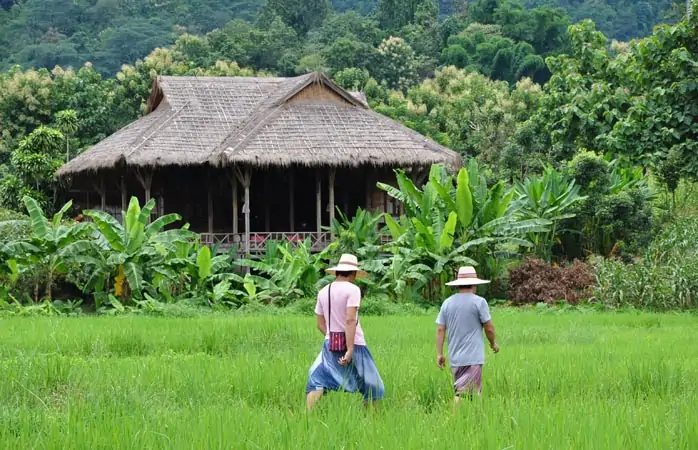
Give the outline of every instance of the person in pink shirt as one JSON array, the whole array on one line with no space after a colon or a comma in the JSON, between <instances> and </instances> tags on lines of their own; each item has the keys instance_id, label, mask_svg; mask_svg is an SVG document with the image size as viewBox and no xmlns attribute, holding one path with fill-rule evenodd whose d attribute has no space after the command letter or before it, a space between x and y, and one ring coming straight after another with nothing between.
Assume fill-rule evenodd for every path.
<instances>
[{"instance_id":1,"label":"person in pink shirt","mask_svg":"<svg viewBox=\"0 0 698 450\"><path fill-rule=\"evenodd\" d=\"M366 406L370 401L374 404L384 396L384 386L372 356L366 344L364 333L358 318L358 311L361 299L361 291L353 282L357 277L361 278L367 276L366 272L360 269L356 257L348 254L343 254L337 266L326 270L336 276L335 280L319 291L315 311L318 329L324 336L323 346L320 353L310 368L308 381L306 387L306 405L308 409L312 408L327 391L341 390L352 393L361 392Z\"/></svg>"}]
</instances>

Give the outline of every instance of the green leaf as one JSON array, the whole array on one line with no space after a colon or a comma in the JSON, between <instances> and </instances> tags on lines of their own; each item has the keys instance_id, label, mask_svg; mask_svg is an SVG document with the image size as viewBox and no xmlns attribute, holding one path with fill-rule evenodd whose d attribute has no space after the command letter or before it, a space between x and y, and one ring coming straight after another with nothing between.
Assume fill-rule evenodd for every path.
<instances>
[{"instance_id":1,"label":"green leaf","mask_svg":"<svg viewBox=\"0 0 698 450\"><path fill-rule=\"evenodd\" d=\"M121 252L125 251L125 243L123 237L124 230L115 218L105 212L93 210L88 210L83 213L93 220L99 231L114 251Z\"/></svg>"},{"instance_id":2,"label":"green leaf","mask_svg":"<svg viewBox=\"0 0 698 450\"><path fill-rule=\"evenodd\" d=\"M458 217L455 212L451 212L445 225L442 233L440 237L440 252L442 253L446 250L451 248L453 244Z\"/></svg>"},{"instance_id":3,"label":"green leaf","mask_svg":"<svg viewBox=\"0 0 698 450\"><path fill-rule=\"evenodd\" d=\"M49 233L48 221L37 201L28 196L24 196L23 201L30 216L33 235L42 240L46 239Z\"/></svg>"},{"instance_id":4,"label":"green leaf","mask_svg":"<svg viewBox=\"0 0 698 450\"><path fill-rule=\"evenodd\" d=\"M136 197L131 197L127 211L125 212L124 221L124 226L125 230L129 233L133 229L137 222L140 214L140 208L138 200Z\"/></svg>"},{"instance_id":5,"label":"green leaf","mask_svg":"<svg viewBox=\"0 0 698 450\"><path fill-rule=\"evenodd\" d=\"M215 302L219 302L228 295L230 291L231 283L225 280L214 286L213 291L213 297Z\"/></svg>"},{"instance_id":6,"label":"green leaf","mask_svg":"<svg viewBox=\"0 0 698 450\"><path fill-rule=\"evenodd\" d=\"M392 236L393 240L397 241L405 232L404 228L401 227L393 218L390 214L386 214L385 217L386 226L387 226Z\"/></svg>"},{"instance_id":7,"label":"green leaf","mask_svg":"<svg viewBox=\"0 0 698 450\"><path fill-rule=\"evenodd\" d=\"M72 200L69 200L53 217L53 223L54 227L58 226L62 220L64 214L71 208L72 204Z\"/></svg>"},{"instance_id":8,"label":"green leaf","mask_svg":"<svg viewBox=\"0 0 698 450\"><path fill-rule=\"evenodd\" d=\"M111 304L116 310L120 312L124 312L125 308L123 304L114 296L113 295L109 295L109 300Z\"/></svg>"},{"instance_id":9,"label":"green leaf","mask_svg":"<svg viewBox=\"0 0 698 450\"><path fill-rule=\"evenodd\" d=\"M197 257L197 264L198 268L199 280L205 280L211 276L212 261L211 254L209 247L202 247L199 251Z\"/></svg>"},{"instance_id":10,"label":"green leaf","mask_svg":"<svg viewBox=\"0 0 698 450\"><path fill-rule=\"evenodd\" d=\"M139 298L144 287L143 282L141 271L135 263L131 262L124 263L124 273L128 282L130 288L135 297Z\"/></svg>"},{"instance_id":11,"label":"green leaf","mask_svg":"<svg viewBox=\"0 0 698 450\"><path fill-rule=\"evenodd\" d=\"M177 221L181 220L181 216L177 214L168 214L158 218L151 224L146 228L146 236L149 237L161 231L165 227Z\"/></svg>"},{"instance_id":12,"label":"green leaf","mask_svg":"<svg viewBox=\"0 0 698 450\"><path fill-rule=\"evenodd\" d=\"M106 264L110 266L117 266L122 265L126 262L127 258L126 254L120 253L114 253L110 255L109 255L106 261Z\"/></svg>"},{"instance_id":13,"label":"green leaf","mask_svg":"<svg viewBox=\"0 0 698 450\"><path fill-rule=\"evenodd\" d=\"M470 189L468 173L466 169L462 168L459 172L457 177L456 200L456 207L457 217L460 222L462 227L467 229L472 224L473 210L473 199Z\"/></svg>"},{"instance_id":14,"label":"green leaf","mask_svg":"<svg viewBox=\"0 0 698 450\"><path fill-rule=\"evenodd\" d=\"M17 281L19 277L19 271L17 261L13 259L11 259L6 262L7 266L10 270L10 285L14 285Z\"/></svg>"}]
</instances>

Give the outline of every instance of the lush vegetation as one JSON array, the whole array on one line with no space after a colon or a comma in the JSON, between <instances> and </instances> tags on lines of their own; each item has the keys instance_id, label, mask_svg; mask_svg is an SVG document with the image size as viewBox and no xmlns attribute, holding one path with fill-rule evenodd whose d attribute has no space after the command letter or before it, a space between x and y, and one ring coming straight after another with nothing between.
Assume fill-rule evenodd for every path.
<instances>
[{"instance_id":1,"label":"lush vegetation","mask_svg":"<svg viewBox=\"0 0 698 450\"><path fill-rule=\"evenodd\" d=\"M0 367L7 381L1 384L0 445L4 448L221 448L357 448L381 446L388 448L429 448L436 445L454 448L467 441L480 448L657 448L690 449L698 447L698 385L698 346L686 344L686 337L695 332L695 318L678 315L525 312L493 308L502 349L498 355L488 353L483 378L483 398L453 415L450 375L438 369L433 359L434 311L425 316L361 318L371 350L386 386L387 396L378 414L365 414L360 397L340 393L328 396L311 416L304 412L304 390L308 368L318 353L321 338L311 318L208 316L184 319L143 317L66 319L60 318L4 318L1 333Z\"/></svg>"},{"instance_id":2,"label":"lush vegetation","mask_svg":"<svg viewBox=\"0 0 698 450\"><path fill-rule=\"evenodd\" d=\"M60 307L72 310L83 301L102 313L183 303L220 308L265 304L284 306L302 304L325 282L324 267L342 252L356 252L375 276L361 286L374 301L432 305L446 295L443 284L461 264L476 264L481 274L494 280L486 295L520 302L564 300L536 294L525 300L518 280L556 278L554 266L573 265L581 275L595 269L596 279L574 286L574 302L593 296L606 305L664 308L696 308L690 281L697 273L683 256L666 256L662 251L676 234L676 215L695 215L694 199L689 196L698 171L698 72L698 21L658 27L649 37L627 43L610 42L589 20L567 27L570 19L562 10L543 5L529 10L512 1L478 1L463 10L455 4L441 21L436 1L380 1L369 17L351 11L335 15L324 1L299 2L267 1L254 23L236 19L204 34L201 27L179 35L171 47L154 49L148 56L120 69L98 62L78 69L26 69L16 66L0 76L0 203L0 227L0 297L7 308L21 311L22 304L54 309L54 300L68 301ZM142 114L155 75L291 75L323 69L343 87L365 91L372 108L463 154L467 166L455 174L435 165L426 180L416 183L398 171L397 186L379 186L406 206L403 217L385 217L386 227L378 229L382 216L361 210L332 224L338 239L323 254L311 254L307 246L273 245L261 260L238 260L202 247L177 214L149 221L154 202L142 206L133 198L121 222L99 211L77 211L56 201L62 188L52 174L64 162ZM36 3L28 1L8 9L2 17L20 20ZM647 297L646 283L657 272L671 275ZM682 227L687 255L691 254L694 227ZM569 300L565 283L550 291ZM611 280L635 280L635 290L623 285ZM139 11L145 18L156 5L146 4ZM542 260L515 271L524 259ZM649 249L663 256L649 256L631 267ZM174 8L184 17L195 9ZM161 13L179 3L161 5Z\"/></svg>"},{"instance_id":3,"label":"lush vegetation","mask_svg":"<svg viewBox=\"0 0 698 450\"><path fill-rule=\"evenodd\" d=\"M465 50L472 54L476 46L484 47L470 58L478 65L489 65L495 52L504 49L516 58L517 70L530 71L543 66L541 59L532 56L546 54L562 45L565 24L590 18L599 24L600 29L615 39L624 40L648 35L655 24L672 19L670 0L651 2L631 0L585 1L581 2L538 0L482 0L471 2L459 0L320 0L307 1L275 0L260 2L245 0L211 0L154 2L78 1L59 0L47 4L45 0L3 0L0 4L0 68L6 69L15 63L25 67L81 66L89 60L104 74L115 74L123 64L146 56L153 48L170 46L184 34L209 35L212 51L243 64L240 53L258 53L257 68L291 70L305 59L316 64L328 56L332 59L358 57L365 60L380 41L390 35L404 38L421 57L435 59L443 49L446 60L462 60ZM462 17L491 27L484 34L470 33L460 34ZM503 65L512 62L499 58L496 64ZM283 61L276 61L275 54L283 54ZM272 52L264 57L264 47ZM331 50L321 48L328 45L335 48ZM350 54L337 52L341 48Z\"/></svg>"}]
</instances>

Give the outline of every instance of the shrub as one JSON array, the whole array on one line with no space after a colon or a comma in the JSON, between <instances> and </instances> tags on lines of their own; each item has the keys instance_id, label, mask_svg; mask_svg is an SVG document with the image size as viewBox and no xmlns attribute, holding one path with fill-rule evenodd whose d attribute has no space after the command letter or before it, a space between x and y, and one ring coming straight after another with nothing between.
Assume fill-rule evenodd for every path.
<instances>
[{"instance_id":1,"label":"shrub","mask_svg":"<svg viewBox=\"0 0 698 450\"><path fill-rule=\"evenodd\" d=\"M588 298L592 295L595 278L592 266L578 260L568 266L558 266L549 264L536 259L528 258L518 266L509 272L509 298L514 304L537 303L541 302L552 303L563 300L570 304L576 304L582 299Z\"/></svg>"}]
</instances>

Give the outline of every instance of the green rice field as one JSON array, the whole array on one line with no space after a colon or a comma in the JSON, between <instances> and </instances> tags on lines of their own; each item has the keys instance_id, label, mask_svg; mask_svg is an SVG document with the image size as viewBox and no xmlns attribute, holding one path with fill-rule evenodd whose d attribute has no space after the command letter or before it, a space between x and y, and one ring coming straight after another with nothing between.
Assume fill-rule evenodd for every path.
<instances>
[{"instance_id":1,"label":"green rice field","mask_svg":"<svg viewBox=\"0 0 698 450\"><path fill-rule=\"evenodd\" d=\"M364 410L359 395L341 393L325 396L318 409L306 414L304 406L306 374L323 340L310 317L276 316L246 317L232 315L193 318L117 317L0 319L0 449L408 449L698 449L698 317L687 315L657 315L641 313L541 312L493 308L501 352L495 356L488 350L481 399L462 404L454 414L449 371L440 371L435 365L434 316L363 317L362 323L386 387L386 398L378 411Z\"/></svg>"}]
</instances>

